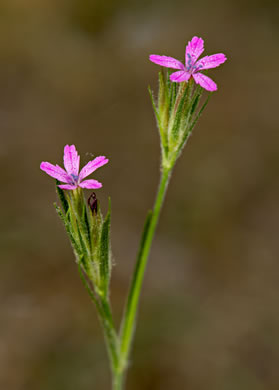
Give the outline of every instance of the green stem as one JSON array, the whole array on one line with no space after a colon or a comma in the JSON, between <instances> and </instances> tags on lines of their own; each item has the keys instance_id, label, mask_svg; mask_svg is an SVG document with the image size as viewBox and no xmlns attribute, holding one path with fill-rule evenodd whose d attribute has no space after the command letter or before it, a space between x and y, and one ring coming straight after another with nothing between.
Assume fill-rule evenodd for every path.
<instances>
[{"instance_id":1,"label":"green stem","mask_svg":"<svg viewBox=\"0 0 279 390\"><path fill-rule=\"evenodd\" d=\"M123 372L115 372L114 374L113 381L113 385L112 390L123 390L124 380Z\"/></svg>"},{"instance_id":2,"label":"green stem","mask_svg":"<svg viewBox=\"0 0 279 390\"><path fill-rule=\"evenodd\" d=\"M113 321L112 316L110 304L106 299L101 299L101 310L99 310L99 315L103 326L109 357L110 357L111 367L113 373L117 372L119 361L119 345L118 338Z\"/></svg>"},{"instance_id":3,"label":"green stem","mask_svg":"<svg viewBox=\"0 0 279 390\"><path fill-rule=\"evenodd\" d=\"M98 299L98 298L92 290L84 274L80 265L78 263L78 267L81 279L92 301L96 306L100 321L102 325L106 342L108 354L110 359L111 367L113 374L117 371L118 363L118 339L112 317L110 304L109 301L103 298Z\"/></svg>"},{"instance_id":4,"label":"green stem","mask_svg":"<svg viewBox=\"0 0 279 390\"><path fill-rule=\"evenodd\" d=\"M127 366L136 323L136 317L140 294L142 286L145 271L152 242L167 188L171 172L171 168L163 168L160 183L151 218L150 222L142 242L142 248L140 248L139 256L135 268L126 306L122 323L120 338L120 348L119 365L120 381L124 377ZM121 387L115 387L115 389L121 389Z\"/></svg>"}]
</instances>

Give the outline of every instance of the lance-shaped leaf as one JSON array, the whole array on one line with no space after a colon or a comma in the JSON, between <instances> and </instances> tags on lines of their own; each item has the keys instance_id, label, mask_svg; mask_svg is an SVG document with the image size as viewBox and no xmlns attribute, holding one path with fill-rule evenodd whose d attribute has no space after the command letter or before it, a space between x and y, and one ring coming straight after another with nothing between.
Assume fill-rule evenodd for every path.
<instances>
[{"instance_id":1,"label":"lance-shaped leaf","mask_svg":"<svg viewBox=\"0 0 279 390\"><path fill-rule=\"evenodd\" d=\"M169 116L170 116L175 103L176 98L177 94L177 84L172 82L169 88L170 91L169 92L170 97L169 100Z\"/></svg>"},{"instance_id":2,"label":"lance-shaped leaf","mask_svg":"<svg viewBox=\"0 0 279 390\"><path fill-rule=\"evenodd\" d=\"M64 224L65 228L71 243L74 250L77 256L80 257L82 253L82 250L79 244L75 238L71 228L71 224L69 222L67 218L67 215L65 216L60 208L61 207L58 207L56 203L54 203L54 207L55 207L57 213L61 219Z\"/></svg>"},{"instance_id":3,"label":"lance-shaped leaf","mask_svg":"<svg viewBox=\"0 0 279 390\"><path fill-rule=\"evenodd\" d=\"M68 210L69 206L64 192L58 185L62 183L56 179L56 188L57 194L61 203L63 209L65 213L66 214Z\"/></svg>"},{"instance_id":4,"label":"lance-shaped leaf","mask_svg":"<svg viewBox=\"0 0 279 390\"><path fill-rule=\"evenodd\" d=\"M150 209L146 218L141 238L137 259L136 265L131 283L128 297L125 308L125 312L122 320L120 334L120 338L122 346L127 347L127 345L123 345L126 343L125 335L130 332L131 333L133 332L135 324L133 321L133 315L128 315L128 313L132 313L135 315L137 308L137 304L133 298L136 291L138 287L137 283L142 274L145 270L141 267L142 261L142 256L148 233L152 219L153 214Z\"/></svg>"},{"instance_id":5,"label":"lance-shaped leaf","mask_svg":"<svg viewBox=\"0 0 279 390\"><path fill-rule=\"evenodd\" d=\"M209 94L206 100L202 106L198 113L194 119L190 124L189 127L185 133L181 143L178 149L179 151L180 152L183 148L191 135L194 128L198 120L199 119L208 103L211 96L211 94Z\"/></svg>"},{"instance_id":6,"label":"lance-shaped leaf","mask_svg":"<svg viewBox=\"0 0 279 390\"><path fill-rule=\"evenodd\" d=\"M163 130L161 126L161 122L159 112L157 107L156 104L153 92L150 87L151 86L148 86L148 90L152 104L152 105L154 112L157 124L159 131L159 132L161 139L162 140L164 136L163 134Z\"/></svg>"},{"instance_id":7,"label":"lance-shaped leaf","mask_svg":"<svg viewBox=\"0 0 279 390\"><path fill-rule=\"evenodd\" d=\"M137 262L141 259L143 251L146 241L146 240L150 225L153 214L152 210L149 210L145 221L143 230L140 243L139 249L137 257Z\"/></svg>"},{"instance_id":8,"label":"lance-shaped leaf","mask_svg":"<svg viewBox=\"0 0 279 390\"><path fill-rule=\"evenodd\" d=\"M183 119L184 115L185 102L187 97L188 91L188 85L183 85L183 84L180 86L180 90L177 96L172 115L173 119L170 123L169 133L170 147L171 149L172 143L172 142L175 144L178 137L179 136L180 124Z\"/></svg>"},{"instance_id":9,"label":"lance-shaped leaf","mask_svg":"<svg viewBox=\"0 0 279 390\"><path fill-rule=\"evenodd\" d=\"M100 239L99 248L100 270L100 274L103 293L105 295L107 295L110 277L111 264L110 253L110 235L111 213L111 202L109 198L109 206L108 211L103 223L102 228Z\"/></svg>"},{"instance_id":10,"label":"lance-shaped leaf","mask_svg":"<svg viewBox=\"0 0 279 390\"><path fill-rule=\"evenodd\" d=\"M203 90L202 87L198 86L195 89L194 93L192 95L194 84L189 82L188 85L190 84L188 96L186 96L186 100L183 118L180 127L180 131L182 135L182 139L184 138L185 134L187 134L191 125L191 123L193 116L195 112L198 107L202 94Z\"/></svg>"}]
</instances>

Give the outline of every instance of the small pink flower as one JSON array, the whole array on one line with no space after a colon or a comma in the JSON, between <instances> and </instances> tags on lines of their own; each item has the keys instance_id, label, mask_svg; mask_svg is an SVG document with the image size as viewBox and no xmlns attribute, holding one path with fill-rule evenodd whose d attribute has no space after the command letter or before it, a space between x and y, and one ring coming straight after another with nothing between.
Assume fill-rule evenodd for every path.
<instances>
[{"instance_id":1,"label":"small pink flower","mask_svg":"<svg viewBox=\"0 0 279 390\"><path fill-rule=\"evenodd\" d=\"M75 145L66 145L64 149L64 164L65 170L58 165L54 165L48 162L42 162L40 165L40 169L44 171L49 175L62 182L67 184L59 185L60 188L66 190L73 190L79 187L84 188L90 189L94 189L101 188L102 184L96 180L91 179L89 180L82 180L85 178L95 171L95 170L108 163L109 160L104 156L97 156L94 160L90 161L79 171L80 156L78 154Z\"/></svg>"},{"instance_id":2,"label":"small pink flower","mask_svg":"<svg viewBox=\"0 0 279 390\"><path fill-rule=\"evenodd\" d=\"M185 60L185 65L179 61L171 57L165 56L154 55L150 55L149 59L153 62L164 67L179 69L179 71L172 73L169 79L174 82L179 82L188 81L192 76L196 83L201 85L205 89L209 91L213 91L217 90L217 85L212 79L199 72L203 70L217 67L226 61L226 57L224 54L220 53L208 56L206 56L199 60L198 59L204 50L204 43L203 39L195 36L189 41L186 47Z\"/></svg>"}]
</instances>

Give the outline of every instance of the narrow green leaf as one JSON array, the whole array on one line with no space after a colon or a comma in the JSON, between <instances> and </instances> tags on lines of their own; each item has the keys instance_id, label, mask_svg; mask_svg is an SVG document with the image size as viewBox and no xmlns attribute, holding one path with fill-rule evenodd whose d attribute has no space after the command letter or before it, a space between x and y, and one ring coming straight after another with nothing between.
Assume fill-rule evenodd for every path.
<instances>
[{"instance_id":1,"label":"narrow green leaf","mask_svg":"<svg viewBox=\"0 0 279 390\"><path fill-rule=\"evenodd\" d=\"M65 195L64 191L59 187L58 186L60 183L60 181L56 180L56 191L60 201L63 209L66 215L69 207L68 202Z\"/></svg>"},{"instance_id":2,"label":"narrow green leaf","mask_svg":"<svg viewBox=\"0 0 279 390\"><path fill-rule=\"evenodd\" d=\"M56 203L54 203L54 207L55 207L57 213L61 219L64 225L69 238L74 250L79 257L81 256L82 252L81 248L75 239L73 234L71 228L70 222L68 221L67 216L65 216L59 206L58 207Z\"/></svg>"},{"instance_id":3,"label":"narrow green leaf","mask_svg":"<svg viewBox=\"0 0 279 390\"><path fill-rule=\"evenodd\" d=\"M196 110L196 108L197 108L203 92L203 88L201 86L197 86L194 92L193 96L191 100L190 109L189 107L190 113L191 118L192 116Z\"/></svg>"},{"instance_id":4,"label":"narrow green leaf","mask_svg":"<svg viewBox=\"0 0 279 390\"><path fill-rule=\"evenodd\" d=\"M166 81L166 85L168 89L169 93L169 97L170 96L170 92L173 84L176 84L172 82L171 83L170 76L172 72L169 67L168 69L167 67Z\"/></svg>"},{"instance_id":5,"label":"narrow green leaf","mask_svg":"<svg viewBox=\"0 0 279 390\"><path fill-rule=\"evenodd\" d=\"M141 270L142 262L142 256L148 234L149 229L152 221L153 213L151 209L147 215L144 226L141 238L139 249L138 251L136 265L134 270L129 292L121 325L120 336L121 343L123 349L123 344L126 344L127 352L129 349L129 339L132 335L133 329L135 325L133 320L134 318L130 316L131 312L134 312L134 317L136 312L136 305L134 300L134 296L136 289L138 278ZM128 335L128 342L127 339L127 333Z\"/></svg>"},{"instance_id":6,"label":"narrow green leaf","mask_svg":"<svg viewBox=\"0 0 279 390\"><path fill-rule=\"evenodd\" d=\"M111 202L109 198L109 206L108 211L103 223L100 239L99 253L100 259L100 273L102 284L104 290L104 294L107 295L108 285L109 285L111 265L110 262L110 234L111 212Z\"/></svg>"},{"instance_id":7,"label":"narrow green leaf","mask_svg":"<svg viewBox=\"0 0 279 390\"><path fill-rule=\"evenodd\" d=\"M87 238L85 237L79 224L77 224L77 228L78 232L80 245L82 252L86 257L90 258L91 256L91 255L90 251L88 247Z\"/></svg>"},{"instance_id":8,"label":"narrow green leaf","mask_svg":"<svg viewBox=\"0 0 279 390\"><path fill-rule=\"evenodd\" d=\"M158 103L158 107L160 114L162 110L162 106L164 106L165 102L165 94L166 96L165 85L164 74L161 70L159 73L159 86Z\"/></svg>"},{"instance_id":9,"label":"narrow green leaf","mask_svg":"<svg viewBox=\"0 0 279 390\"><path fill-rule=\"evenodd\" d=\"M81 249L86 253L88 258L92 257L91 256L91 251L90 238L88 234L86 223L84 219L84 208L86 207L84 202L84 198L81 199L77 197L76 199L72 199L72 202L69 202L69 208L70 220L69 222L72 227L73 234L75 235L80 242Z\"/></svg>"},{"instance_id":10,"label":"narrow green leaf","mask_svg":"<svg viewBox=\"0 0 279 390\"><path fill-rule=\"evenodd\" d=\"M159 119L158 114L158 110L156 104L154 96L153 91L152 91L150 86L148 86L148 90L152 104L156 119L157 119L158 122Z\"/></svg>"},{"instance_id":11,"label":"narrow green leaf","mask_svg":"<svg viewBox=\"0 0 279 390\"><path fill-rule=\"evenodd\" d=\"M145 240L146 242L147 235L151 221L153 213L152 210L149 210L146 218L145 222L141 239L138 253L137 258L138 260L141 259L142 254L145 244ZM136 275L136 270L135 273Z\"/></svg>"},{"instance_id":12,"label":"narrow green leaf","mask_svg":"<svg viewBox=\"0 0 279 390\"><path fill-rule=\"evenodd\" d=\"M184 112L185 100L187 96L188 90L188 83L183 92L182 86L180 92L177 97L174 108L173 109L173 115L174 117L173 124L170 130L170 139L175 140L173 141L177 140L179 133L180 125L182 118L183 120Z\"/></svg>"},{"instance_id":13,"label":"narrow green leaf","mask_svg":"<svg viewBox=\"0 0 279 390\"><path fill-rule=\"evenodd\" d=\"M152 104L156 119L157 125L159 131L161 142L162 151L167 149L166 135L165 137L164 129L162 127L161 119L159 111L156 105L153 93L149 85L148 88Z\"/></svg>"},{"instance_id":14,"label":"narrow green leaf","mask_svg":"<svg viewBox=\"0 0 279 390\"><path fill-rule=\"evenodd\" d=\"M100 305L96 297L95 292L91 287L89 283L86 279L86 277L84 274L84 272L86 272L83 267L81 263L78 263L78 268L80 276L81 279L84 286L92 300L96 305L98 309Z\"/></svg>"},{"instance_id":15,"label":"narrow green leaf","mask_svg":"<svg viewBox=\"0 0 279 390\"><path fill-rule=\"evenodd\" d=\"M203 105L202 106L199 112L195 118L192 122L190 126L189 132L191 132L193 129L198 120L202 114L210 99L212 95L212 93L210 93L207 98Z\"/></svg>"},{"instance_id":16,"label":"narrow green leaf","mask_svg":"<svg viewBox=\"0 0 279 390\"><path fill-rule=\"evenodd\" d=\"M169 112L169 116L170 116L175 103L176 97L176 83L172 82L170 86L170 95Z\"/></svg>"},{"instance_id":17,"label":"narrow green leaf","mask_svg":"<svg viewBox=\"0 0 279 390\"><path fill-rule=\"evenodd\" d=\"M198 120L202 114L204 110L207 105L212 94L213 93L210 93L207 98L203 105L202 106L199 112L196 116L194 120L192 122L189 127L189 129L185 134L180 145L178 150L180 151L185 145L187 141L191 135L194 128Z\"/></svg>"},{"instance_id":18,"label":"narrow green leaf","mask_svg":"<svg viewBox=\"0 0 279 390\"><path fill-rule=\"evenodd\" d=\"M188 112L191 105L191 101L193 101L193 94L194 82L191 77L190 79L187 83L187 87L185 93L186 99L185 97L184 111L185 117Z\"/></svg>"}]
</instances>

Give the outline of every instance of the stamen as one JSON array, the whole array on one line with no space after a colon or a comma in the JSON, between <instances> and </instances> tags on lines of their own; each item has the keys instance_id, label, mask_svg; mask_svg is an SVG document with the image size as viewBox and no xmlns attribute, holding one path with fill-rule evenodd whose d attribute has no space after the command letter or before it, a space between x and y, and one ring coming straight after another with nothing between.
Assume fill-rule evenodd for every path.
<instances>
[{"instance_id":1,"label":"stamen","mask_svg":"<svg viewBox=\"0 0 279 390\"><path fill-rule=\"evenodd\" d=\"M77 184L78 179L78 175L72 174L70 175L72 179L72 183L73 185Z\"/></svg>"},{"instance_id":2,"label":"stamen","mask_svg":"<svg viewBox=\"0 0 279 390\"><path fill-rule=\"evenodd\" d=\"M190 70L192 66L192 58L190 54L189 53L187 54L188 60L186 64L186 70L189 71L190 71Z\"/></svg>"}]
</instances>

